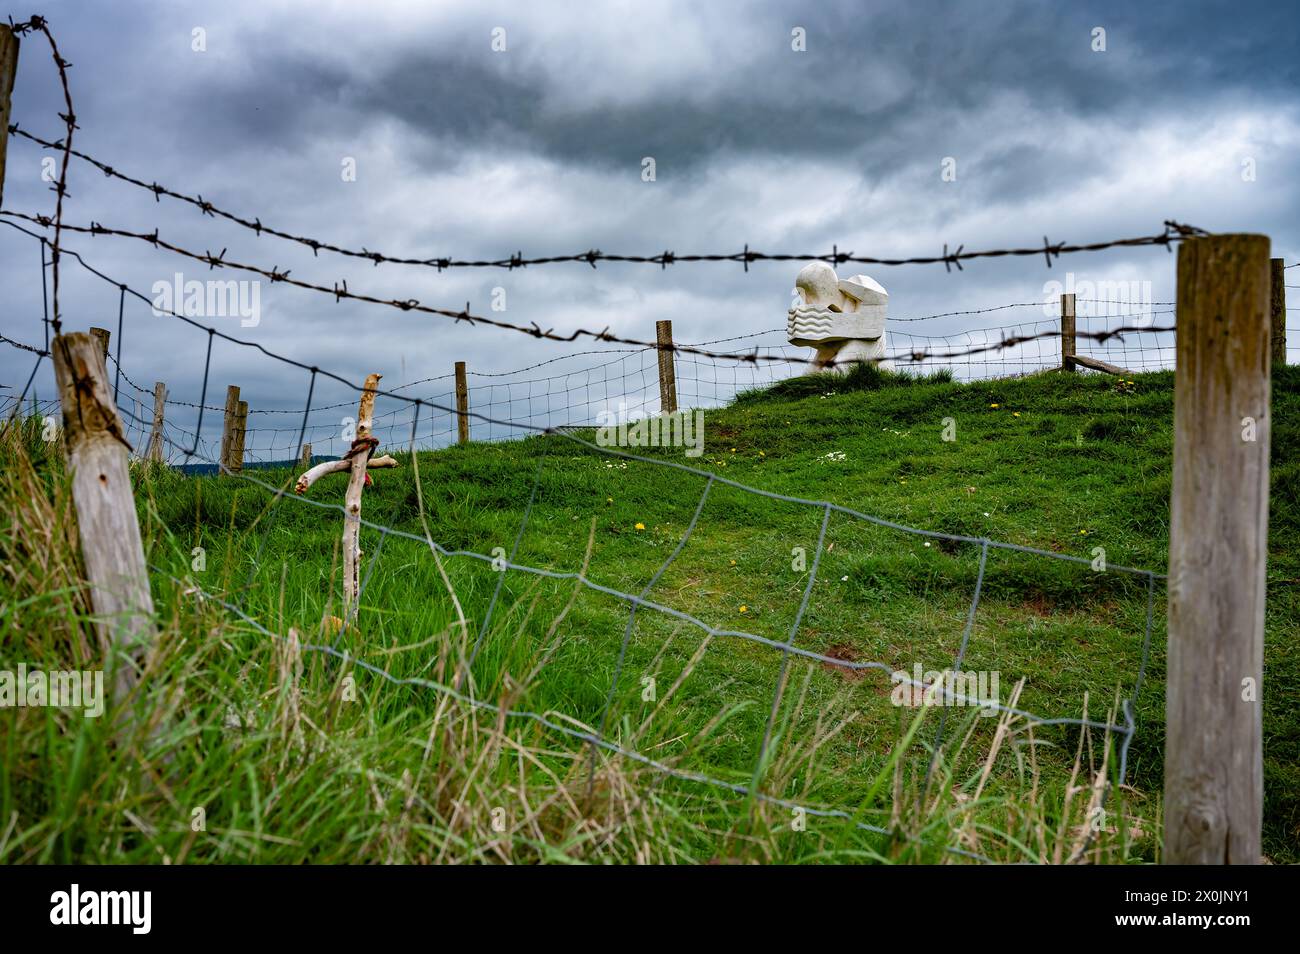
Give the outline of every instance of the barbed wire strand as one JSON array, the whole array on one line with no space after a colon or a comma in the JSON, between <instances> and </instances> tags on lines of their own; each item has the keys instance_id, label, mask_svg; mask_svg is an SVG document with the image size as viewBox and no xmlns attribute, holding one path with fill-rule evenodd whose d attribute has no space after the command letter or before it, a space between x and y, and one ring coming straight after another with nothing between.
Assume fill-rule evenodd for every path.
<instances>
[{"instance_id":1,"label":"barbed wire strand","mask_svg":"<svg viewBox=\"0 0 1300 954\"><path fill-rule=\"evenodd\" d=\"M831 253L763 253L749 248L748 243L740 253L680 254L668 250L654 255L612 254L593 249L577 253L527 258L518 252L505 258L477 260L459 260L448 256L429 258L398 257L364 248L351 249L321 240L292 234L263 224L259 218L249 219L224 210L199 195L192 196L124 174L112 166L60 143L45 140L11 124L8 131L46 148L66 148L71 154L96 167L107 176L133 185L153 194L157 202L162 195L193 205L205 215L223 218L261 235L266 234L310 248L317 257L321 250L370 261L375 265L386 263L432 267L440 271L453 268L514 268L565 263L583 263L595 268L598 262L618 262L659 265L661 269L680 262L730 262L743 264L747 272L750 262L771 261L825 260L833 264L867 264L889 266L916 264L944 264L949 272L954 264L960 271L961 261L979 258L1043 254L1049 267L1054 257L1073 251L1092 251L1115 247L1156 244L1169 246L1169 229L1200 231L1169 221L1164 236L1147 236L1079 246L1051 242L1045 237L1042 246L1023 248L965 252L963 243L951 254L946 243L942 255L905 258L881 258L842 253L834 245Z\"/></svg>"}]
</instances>

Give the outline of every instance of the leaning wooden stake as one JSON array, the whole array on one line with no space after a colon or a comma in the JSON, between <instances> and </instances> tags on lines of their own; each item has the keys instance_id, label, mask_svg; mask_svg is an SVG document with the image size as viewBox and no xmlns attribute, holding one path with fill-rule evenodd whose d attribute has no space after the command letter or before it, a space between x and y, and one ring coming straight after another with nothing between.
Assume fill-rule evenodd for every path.
<instances>
[{"instance_id":1,"label":"leaning wooden stake","mask_svg":"<svg viewBox=\"0 0 1300 954\"><path fill-rule=\"evenodd\" d=\"M348 456L351 462L350 475L345 498L345 523L343 535L344 583L344 619L349 620L356 614L359 589L359 569L361 552L359 545L360 516L362 492L367 479L367 463L378 442L371 434L377 385L382 375L373 373L367 376L359 407L356 436Z\"/></svg>"},{"instance_id":2,"label":"leaning wooden stake","mask_svg":"<svg viewBox=\"0 0 1300 954\"><path fill-rule=\"evenodd\" d=\"M231 457L238 411L240 388L234 385L228 385L223 420L223 432L219 457L219 461L222 468L231 469Z\"/></svg>"},{"instance_id":3,"label":"leaning wooden stake","mask_svg":"<svg viewBox=\"0 0 1300 954\"><path fill-rule=\"evenodd\" d=\"M1183 241L1178 253L1174 455L1170 526L1163 862L1171 864L1253 864L1261 861L1262 779L1261 714L1270 431L1269 239L1261 235L1228 234Z\"/></svg>"},{"instance_id":4,"label":"leaning wooden stake","mask_svg":"<svg viewBox=\"0 0 1300 954\"><path fill-rule=\"evenodd\" d=\"M1074 293L1061 295L1060 307L1061 315L1062 370L1071 372L1075 370L1076 346L1076 299Z\"/></svg>"},{"instance_id":5,"label":"leaning wooden stake","mask_svg":"<svg viewBox=\"0 0 1300 954\"><path fill-rule=\"evenodd\" d=\"M146 460L153 463L162 463L164 459L163 450L163 435L164 415L167 390L163 381L155 382L154 395L154 404L152 428L146 454Z\"/></svg>"},{"instance_id":6,"label":"leaning wooden stake","mask_svg":"<svg viewBox=\"0 0 1300 954\"><path fill-rule=\"evenodd\" d=\"M1070 359L1072 371L1075 367L1083 367L1125 377L1130 376L1135 372L1091 357L1075 354Z\"/></svg>"},{"instance_id":7,"label":"leaning wooden stake","mask_svg":"<svg viewBox=\"0 0 1300 954\"><path fill-rule=\"evenodd\" d=\"M62 405L64 429L79 536L97 624L99 642L111 672L112 700L119 703L136 683L141 660L154 639L153 605L128 468L130 447L123 434L108 382L101 344L88 333L72 333L56 337L51 345L56 380Z\"/></svg>"},{"instance_id":8,"label":"leaning wooden stake","mask_svg":"<svg viewBox=\"0 0 1300 954\"><path fill-rule=\"evenodd\" d=\"M1285 364L1287 359L1286 322L1285 264L1283 258L1272 258L1270 262L1271 270L1271 293L1270 312L1271 334L1271 356L1274 364Z\"/></svg>"},{"instance_id":9,"label":"leaning wooden stake","mask_svg":"<svg viewBox=\"0 0 1300 954\"><path fill-rule=\"evenodd\" d=\"M231 442L231 458L228 467L234 473L241 473L243 468L248 406L246 401L242 400L238 402Z\"/></svg>"},{"instance_id":10,"label":"leaning wooden stake","mask_svg":"<svg viewBox=\"0 0 1300 954\"><path fill-rule=\"evenodd\" d=\"M463 444L468 443L470 436L469 420L468 393L466 374L466 363L458 360L455 364L455 390L458 424L458 443Z\"/></svg>"},{"instance_id":11,"label":"leaning wooden stake","mask_svg":"<svg viewBox=\"0 0 1300 954\"><path fill-rule=\"evenodd\" d=\"M677 399L675 383L675 355L673 349L672 320L658 320L656 324L656 337L658 350L658 366L661 401L661 413L675 413L677 409Z\"/></svg>"}]
</instances>

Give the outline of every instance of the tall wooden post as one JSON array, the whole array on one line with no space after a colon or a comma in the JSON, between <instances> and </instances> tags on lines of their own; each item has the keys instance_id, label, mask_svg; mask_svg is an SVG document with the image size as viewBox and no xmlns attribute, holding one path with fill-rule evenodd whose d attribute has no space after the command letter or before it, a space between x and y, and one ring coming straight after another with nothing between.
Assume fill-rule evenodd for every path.
<instances>
[{"instance_id":1,"label":"tall wooden post","mask_svg":"<svg viewBox=\"0 0 1300 954\"><path fill-rule=\"evenodd\" d=\"M351 468L345 499L345 523L343 535L344 587L345 620L351 620L356 611L359 591L359 569L361 553L359 543L361 500L366 477L367 465L376 444L371 435L377 386L382 375L373 373L367 376L360 402L355 440L349 453Z\"/></svg>"},{"instance_id":2,"label":"tall wooden post","mask_svg":"<svg viewBox=\"0 0 1300 954\"><path fill-rule=\"evenodd\" d=\"M241 473L243 467L248 405L247 401L239 400L237 407L236 416L231 443L231 458L228 466L233 473Z\"/></svg>"},{"instance_id":3,"label":"tall wooden post","mask_svg":"<svg viewBox=\"0 0 1300 954\"><path fill-rule=\"evenodd\" d=\"M238 411L240 388L231 384L227 389L227 396L224 410L223 431L219 459L221 467L227 469L231 469L233 442Z\"/></svg>"},{"instance_id":4,"label":"tall wooden post","mask_svg":"<svg viewBox=\"0 0 1300 954\"><path fill-rule=\"evenodd\" d=\"M109 352L111 333L109 330L97 327L92 327L89 332L96 340L100 344L105 363Z\"/></svg>"},{"instance_id":5,"label":"tall wooden post","mask_svg":"<svg viewBox=\"0 0 1300 954\"><path fill-rule=\"evenodd\" d=\"M153 606L128 469L129 444L125 441L108 382L102 347L90 334L72 333L56 337L51 346L56 380L62 405L64 430L79 537L97 623L99 643L112 671L112 700L119 703L137 682L136 666L154 637Z\"/></svg>"},{"instance_id":6,"label":"tall wooden post","mask_svg":"<svg viewBox=\"0 0 1300 954\"><path fill-rule=\"evenodd\" d=\"M1168 592L1168 676L1166 714L1164 863L1173 864L1253 864L1261 861L1262 781L1261 714L1270 431L1269 240L1263 235L1229 234L1184 240L1178 252L1174 456L1171 508Z\"/></svg>"},{"instance_id":7,"label":"tall wooden post","mask_svg":"<svg viewBox=\"0 0 1300 954\"><path fill-rule=\"evenodd\" d=\"M458 360L455 364L455 388L458 424L458 442L464 444L468 442L470 434L468 411L468 392L466 374L466 363Z\"/></svg>"},{"instance_id":8,"label":"tall wooden post","mask_svg":"<svg viewBox=\"0 0 1300 954\"><path fill-rule=\"evenodd\" d=\"M1271 292L1270 311L1271 333L1271 356L1274 364L1285 364L1287 360L1286 324L1285 264L1283 258L1272 258L1270 262L1271 270Z\"/></svg>"},{"instance_id":9,"label":"tall wooden post","mask_svg":"<svg viewBox=\"0 0 1300 954\"><path fill-rule=\"evenodd\" d=\"M1073 372L1076 368L1074 360L1076 352L1076 299L1074 293L1061 294L1060 306L1061 318L1062 370Z\"/></svg>"},{"instance_id":10,"label":"tall wooden post","mask_svg":"<svg viewBox=\"0 0 1300 954\"><path fill-rule=\"evenodd\" d=\"M8 24L0 24L0 205L3 201L3 193L12 89L14 84L20 43L18 37L14 35Z\"/></svg>"},{"instance_id":11,"label":"tall wooden post","mask_svg":"<svg viewBox=\"0 0 1300 954\"><path fill-rule=\"evenodd\" d=\"M303 443L299 467L304 470L309 469L311 465L312 453L312 447L311 443Z\"/></svg>"},{"instance_id":12,"label":"tall wooden post","mask_svg":"<svg viewBox=\"0 0 1300 954\"><path fill-rule=\"evenodd\" d=\"M661 413L675 413L677 409L677 398L675 382L675 354L673 350L672 320L658 320L656 324L656 338L658 349L658 364L661 404Z\"/></svg>"},{"instance_id":13,"label":"tall wooden post","mask_svg":"<svg viewBox=\"0 0 1300 954\"><path fill-rule=\"evenodd\" d=\"M164 460L163 449L163 433L164 415L167 390L163 381L155 382L154 395L154 403L152 427L146 454L146 459L151 462L160 463Z\"/></svg>"}]
</instances>

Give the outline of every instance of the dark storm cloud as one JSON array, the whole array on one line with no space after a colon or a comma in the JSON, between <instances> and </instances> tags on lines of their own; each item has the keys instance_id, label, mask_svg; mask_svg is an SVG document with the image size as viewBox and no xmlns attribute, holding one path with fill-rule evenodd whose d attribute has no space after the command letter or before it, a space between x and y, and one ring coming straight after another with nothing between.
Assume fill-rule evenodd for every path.
<instances>
[{"instance_id":1,"label":"dark storm cloud","mask_svg":"<svg viewBox=\"0 0 1300 954\"><path fill-rule=\"evenodd\" d=\"M534 51L526 29L513 29L515 48L530 59L509 69L479 53L490 15L462 26L445 46L404 50L376 78L352 89L350 101L364 116L393 115L419 135L449 138L468 148L515 149L591 166L620 166L643 153L664 155L682 170L734 153L843 157L847 162L896 161L942 135L941 124L908 122L919 115L941 118L979 108L1000 91L1022 92L1039 109L1056 108L1075 116L1172 109L1246 85L1256 92L1293 91L1297 70L1285 30L1295 28L1295 16L1277 6L1261 11L1260 30L1240 38L1237 5L1137 5L985 4L965 3L896 5L825 4L792 12L783 3L757 8L747 22L764 21L768 29L757 43L750 33L733 40L722 24L682 24L681 30L717 30L710 41L721 48L740 43L747 54L738 60L721 57L717 70L687 71L662 94L639 98L633 81L618 72L616 56L582 76L594 93L621 86L624 101L585 103L553 88L558 74L571 86L574 67L566 45L583 42L581 29L566 41ZM792 53L789 30L796 25L808 30L808 53ZM1107 51L1098 55L1090 46L1093 25L1107 29ZM681 38L670 34L664 41L663 70L671 78L673 45ZM703 95L693 87L718 75Z\"/></svg>"}]
</instances>

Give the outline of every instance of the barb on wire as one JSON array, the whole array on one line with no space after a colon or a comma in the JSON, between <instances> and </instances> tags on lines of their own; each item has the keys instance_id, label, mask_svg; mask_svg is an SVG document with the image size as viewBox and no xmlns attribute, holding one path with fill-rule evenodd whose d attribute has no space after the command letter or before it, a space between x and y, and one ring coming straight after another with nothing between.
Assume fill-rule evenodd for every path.
<instances>
[{"instance_id":1,"label":"barb on wire","mask_svg":"<svg viewBox=\"0 0 1300 954\"><path fill-rule=\"evenodd\" d=\"M11 346L45 358L51 355L47 349L39 349L33 346L12 339L0 333L0 341Z\"/></svg>"}]
</instances>

